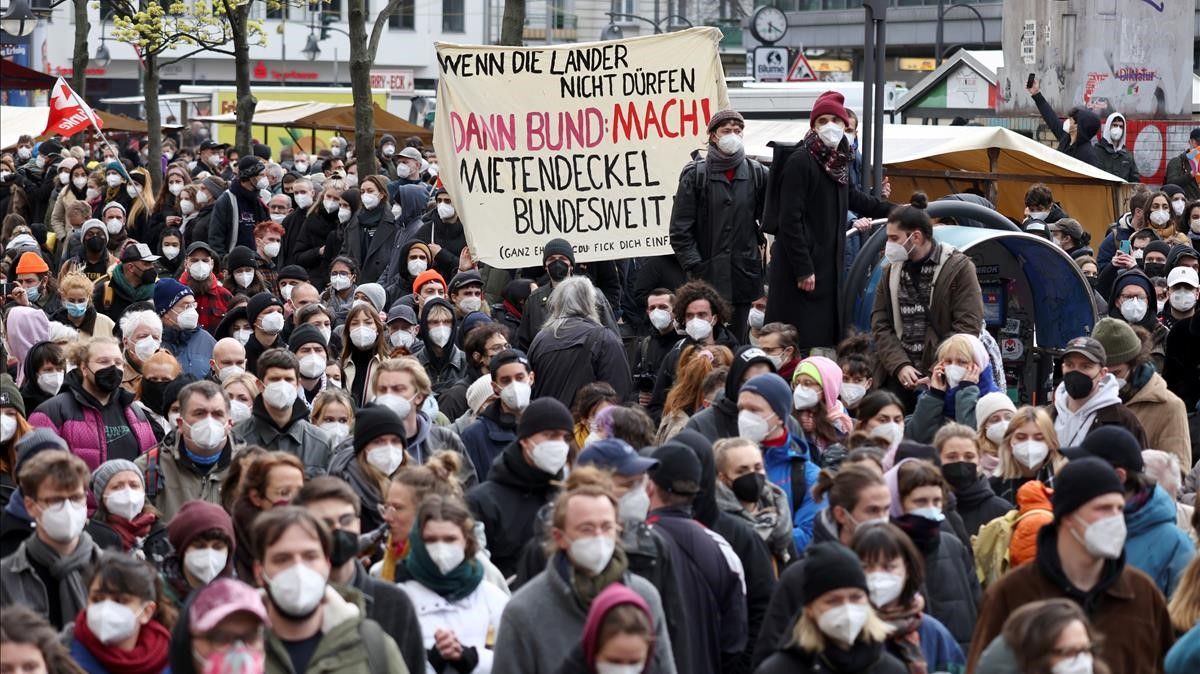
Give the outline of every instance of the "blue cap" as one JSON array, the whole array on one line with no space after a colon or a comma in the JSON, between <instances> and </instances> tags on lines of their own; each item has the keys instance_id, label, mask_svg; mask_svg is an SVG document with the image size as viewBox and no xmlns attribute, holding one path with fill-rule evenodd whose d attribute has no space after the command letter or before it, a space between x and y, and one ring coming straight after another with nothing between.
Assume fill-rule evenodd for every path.
<instances>
[{"instance_id":1,"label":"blue cap","mask_svg":"<svg viewBox=\"0 0 1200 674\"><path fill-rule=\"evenodd\" d=\"M578 465L595 465L600 468L612 470L617 474L623 476L633 476L645 473L659 464L659 460L642 457L628 444L620 439L612 438L597 441L587 445L580 454L577 460Z\"/></svg>"},{"instance_id":2,"label":"blue cap","mask_svg":"<svg viewBox=\"0 0 1200 674\"><path fill-rule=\"evenodd\" d=\"M766 373L755 376L742 385L739 392L753 392L764 398L773 411L781 420L785 419L790 415L792 407L792 392L786 381L779 375L772 373Z\"/></svg>"},{"instance_id":3,"label":"blue cap","mask_svg":"<svg viewBox=\"0 0 1200 674\"><path fill-rule=\"evenodd\" d=\"M162 316L184 297L195 294L190 288L173 278L165 278L157 281L154 287L153 297L156 313Z\"/></svg>"}]
</instances>

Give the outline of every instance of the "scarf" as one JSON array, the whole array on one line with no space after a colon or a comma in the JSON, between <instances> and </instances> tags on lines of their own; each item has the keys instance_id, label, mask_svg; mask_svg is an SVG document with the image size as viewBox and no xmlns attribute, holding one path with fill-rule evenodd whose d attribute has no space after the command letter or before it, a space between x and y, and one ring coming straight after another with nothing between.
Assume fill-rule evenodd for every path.
<instances>
[{"instance_id":1,"label":"scarf","mask_svg":"<svg viewBox=\"0 0 1200 674\"><path fill-rule=\"evenodd\" d=\"M907 606L898 606L889 610L877 609L876 614L895 629L887 639L892 644L894 654L906 664L909 674L928 674L928 666L921 648L919 629L922 619L922 614L925 603L923 597L917 594Z\"/></svg>"},{"instance_id":2,"label":"scarf","mask_svg":"<svg viewBox=\"0 0 1200 674\"><path fill-rule=\"evenodd\" d=\"M923 554L928 555L935 551L940 543L940 522L924 517L910 513L891 518L893 523L909 536L913 543Z\"/></svg>"},{"instance_id":3,"label":"scarf","mask_svg":"<svg viewBox=\"0 0 1200 674\"><path fill-rule=\"evenodd\" d=\"M870 671L883 655L883 642L867 642L860 639L847 650L843 650L832 642L828 642L825 650L818 654L818 659L834 672L850 674Z\"/></svg>"},{"instance_id":4,"label":"scarf","mask_svg":"<svg viewBox=\"0 0 1200 674\"><path fill-rule=\"evenodd\" d=\"M96 659L106 671L124 674L158 674L166 668L168 663L170 643L170 634L166 628L155 619L141 626L135 647L130 651L125 651L113 646L103 644L91 631L87 624L86 609L78 613L74 625L74 636Z\"/></svg>"},{"instance_id":5,"label":"scarf","mask_svg":"<svg viewBox=\"0 0 1200 674\"><path fill-rule=\"evenodd\" d=\"M723 173L737 168L745 159L744 148L739 148L737 152L732 155L728 155L718 149L715 144L709 142L706 153L705 162L710 169L719 173Z\"/></svg>"},{"instance_id":6,"label":"scarf","mask_svg":"<svg viewBox=\"0 0 1200 674\"><path fill-rule=\"evenodd\" d=\"M571 564L566 554L557 555L557 564L560 572L572 588L576 600L585 612L589 610L593 601L603 590L614 583L621 583L628 568L628 560L625 552L619 544L615 549L609 563L601 573L595 576L591 576L577 572L575 566Z\"/></svg>"},{"instance_id":7,"label":"scarf","mask_svg":"<svg viewBox=\"0 0 1200 674\"><path fill-rule=\"evenodd\" d=\"M105 521L121 538L123 550L127 552L135 550L140 551L154 524L157 520L157 516L150 512L144 511L130 520L114 515L110 513Z\"/></svg>"},{"instance_id":8,"label":"scarf","mask_svg":"<svg viewBox=\"0 0 1200 674\"><path fill-rule=\"evenodd\" d=\"M84 573L93 563L96 552L95 544L88 533L82 532L75 550L67 556L63 557L39 538L35 533L25 540L24 544L27 556L32 563L48 569L52 577L59 582L59 594L63 620L76 613L87 604L87 591L83 579Z\"/></svg>"},{"instance_id":9,"label":"scarf","mask_svg":"<svg viewBox=\"0 0 1200 674\"><path fill-rule=\"evenodd\" d=\"M119 264L113 268L110 278L111 283L121 290L122 293L131 298L134 302L141 301L146 301L152 299L155 284L145 284L135 287L130 286L123 273L123 264Z\"/></svg>"},{"instance_id":10,"label":"scarf","mask_svg":"<svg viewBox=\"0 0 1200 674\"><path fill-rule=\"evenodd\" d=\"M849 185L849 167L851 158L849 153L841 149L844 143L833 149L829 148L820 138L814 129L810 129L803 140L803 144L828 176L839 185Z\"/></svg>"},{"instance_id":11,"label":"scarf","mask_svg":"<svg viewBox=\"0 0 1200 674\"><path fill-rule=\"evenodd\" d=\"M415 526L409 537L409 553L403 562L406 570L419 583L449 601L457 601L471 595L483 580L483 567L477 559L466 559L448 573L444 574L429 556L418 528Z\"/></svg>"},{"instance_id":12,"label":"scarf","mask_svg":"<svg viewBox=\"0 0 1200 674\"><path fill-rule=\"evenodd\" d=\"M391 582L395 582L396 578L395 570L397 564L401 563L408 555L409 543L407 538L401 539L399 541L393 540L390 533L386 547L382 564L381 579Z\"/></svg>"}]
</instances>

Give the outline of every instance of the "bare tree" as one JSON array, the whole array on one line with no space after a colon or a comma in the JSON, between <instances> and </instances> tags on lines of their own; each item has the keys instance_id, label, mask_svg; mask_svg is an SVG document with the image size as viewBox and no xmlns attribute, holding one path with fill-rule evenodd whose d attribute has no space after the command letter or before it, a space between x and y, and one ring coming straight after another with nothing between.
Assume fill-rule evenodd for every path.
<instances>
[{"instance_id":1,"label":"bare tree","mask_svg":"<svg viewBox=\"0 0 1200 674\"><path fill-rule=\"evenodd\" d=\"M504 6L499 44L511 46L521 46L523 42L524 25L526 17L526 0L504 0Z\"/></svg>"}]
</instances>

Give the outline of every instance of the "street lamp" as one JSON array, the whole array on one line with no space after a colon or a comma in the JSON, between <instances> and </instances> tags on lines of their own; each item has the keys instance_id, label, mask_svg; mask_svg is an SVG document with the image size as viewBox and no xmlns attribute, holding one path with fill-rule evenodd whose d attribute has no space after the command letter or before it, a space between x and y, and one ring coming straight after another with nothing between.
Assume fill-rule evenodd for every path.
<instances>
[{"instance_id":1,"label":"street lamp","mask_svg":"<svg viewBox=\"0 0 1200 674\"><path fill-rule=\"evenodd\" d=\"M307 37L306 45L301 51L309 61L315 61L320 54L319 42L317 39L315 34L311 33Z\"/></svg>"},{"instance_id":2,"label":"street lamp","mask_svg":"<svg viewBox=\"0 0 1200 674\"><path fill-rule=\"evenodd\" d=\"M986 43L986 25L981 13L977 8L971 5L960 3L956 3L946 7L945 0L939 0L938 7L938 18L936 28L935 62L938 67L943 63L943 50L944 16L948 11L958 8L963 8L969 10L975 14L981 27L981 36L980 47L985 49Z\"/></svg>"},{"instance_id":3,"label":"street lamp","mask_svg":"<svg viewBox=\"0 0 1200 674\"><path fill-rule=\"evenodd\" d=\"M34 31L38 18L31 10L28 0L11 0L8 11L0 19L0 30L14 37L24 37L29 35Z\"/></svg>"}]
</instances>

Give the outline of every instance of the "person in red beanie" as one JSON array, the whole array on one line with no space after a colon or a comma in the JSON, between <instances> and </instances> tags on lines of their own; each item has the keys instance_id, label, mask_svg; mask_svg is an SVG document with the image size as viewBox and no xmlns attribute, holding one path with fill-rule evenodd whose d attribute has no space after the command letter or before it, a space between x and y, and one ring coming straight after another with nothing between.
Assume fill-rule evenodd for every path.
<instances>
[{"instance_id":1,"label":"person in red beanie","mask_svg":"<svg viewBox=\"0 0 1200 674\"><path fill-rule=\"evenodd\" d=\"M865 217L884 218L896 205L851 187L849 176L853 153L845 134L849 116L840 93L829 91L818 97L810 114L810 131L782 167L772 167L781 171L777 231L768 271L769 294L765 322L780 322L798 327L800 354L807 354L815 347L833 348L841 338L841 270L845 241L844 228L848 209Z\"/></svg>"},{"instance_id":2,"label":"person in red beanie","mask_svg":"<svg viewBox=\"0 0 1200 674\"><path fill-rule=\"evenodd\" d=\"M61 307L57 285L44 258L38 252L28 251L21 255L14 270L16 283L10 296L16 304L41 309L49 316L59 311Z\"/></svg>"},{"instance_id":3,"label":"person in red beanie","mask_svg":"<svg viewBox=\"0 0 1200 674\"><path fill-rule=\"evenodd\" d=\"M447 285L445 279L437 270L429 269L417 275L412 285L416 306L416 313L420 313L425 301L434 297L446 297L448 293Z\"/></svg>"},{"instance_id":4,"label":"person in red beanie","mask_svg":"<svg viewBox=\"0 0 1200 674\"><path fill-rule=\"evenodd\" d=\"M650 656L654 645L654 629L650 610L644 599L634 591L619 583L613 583L598 594L588 612L580 644L568 656L557 674L605 674L609 672L635 671L644 674L652 674L660 671Z\"/></svg>"},{"instance_id":5,"label":"person in red beanie","mask_svg":"<svg viewBox=\"0 0 1200 674\"><path fill-rule=\"evenodd\" d=\"M167 536L175 552L162 563L161 575L167 598L177 606L183 606L194 592L220 578L233 577L236 540L231 515L218 505L204 501L195 500L184 503L167 525Z\"/></svg>"}]
</instances>

